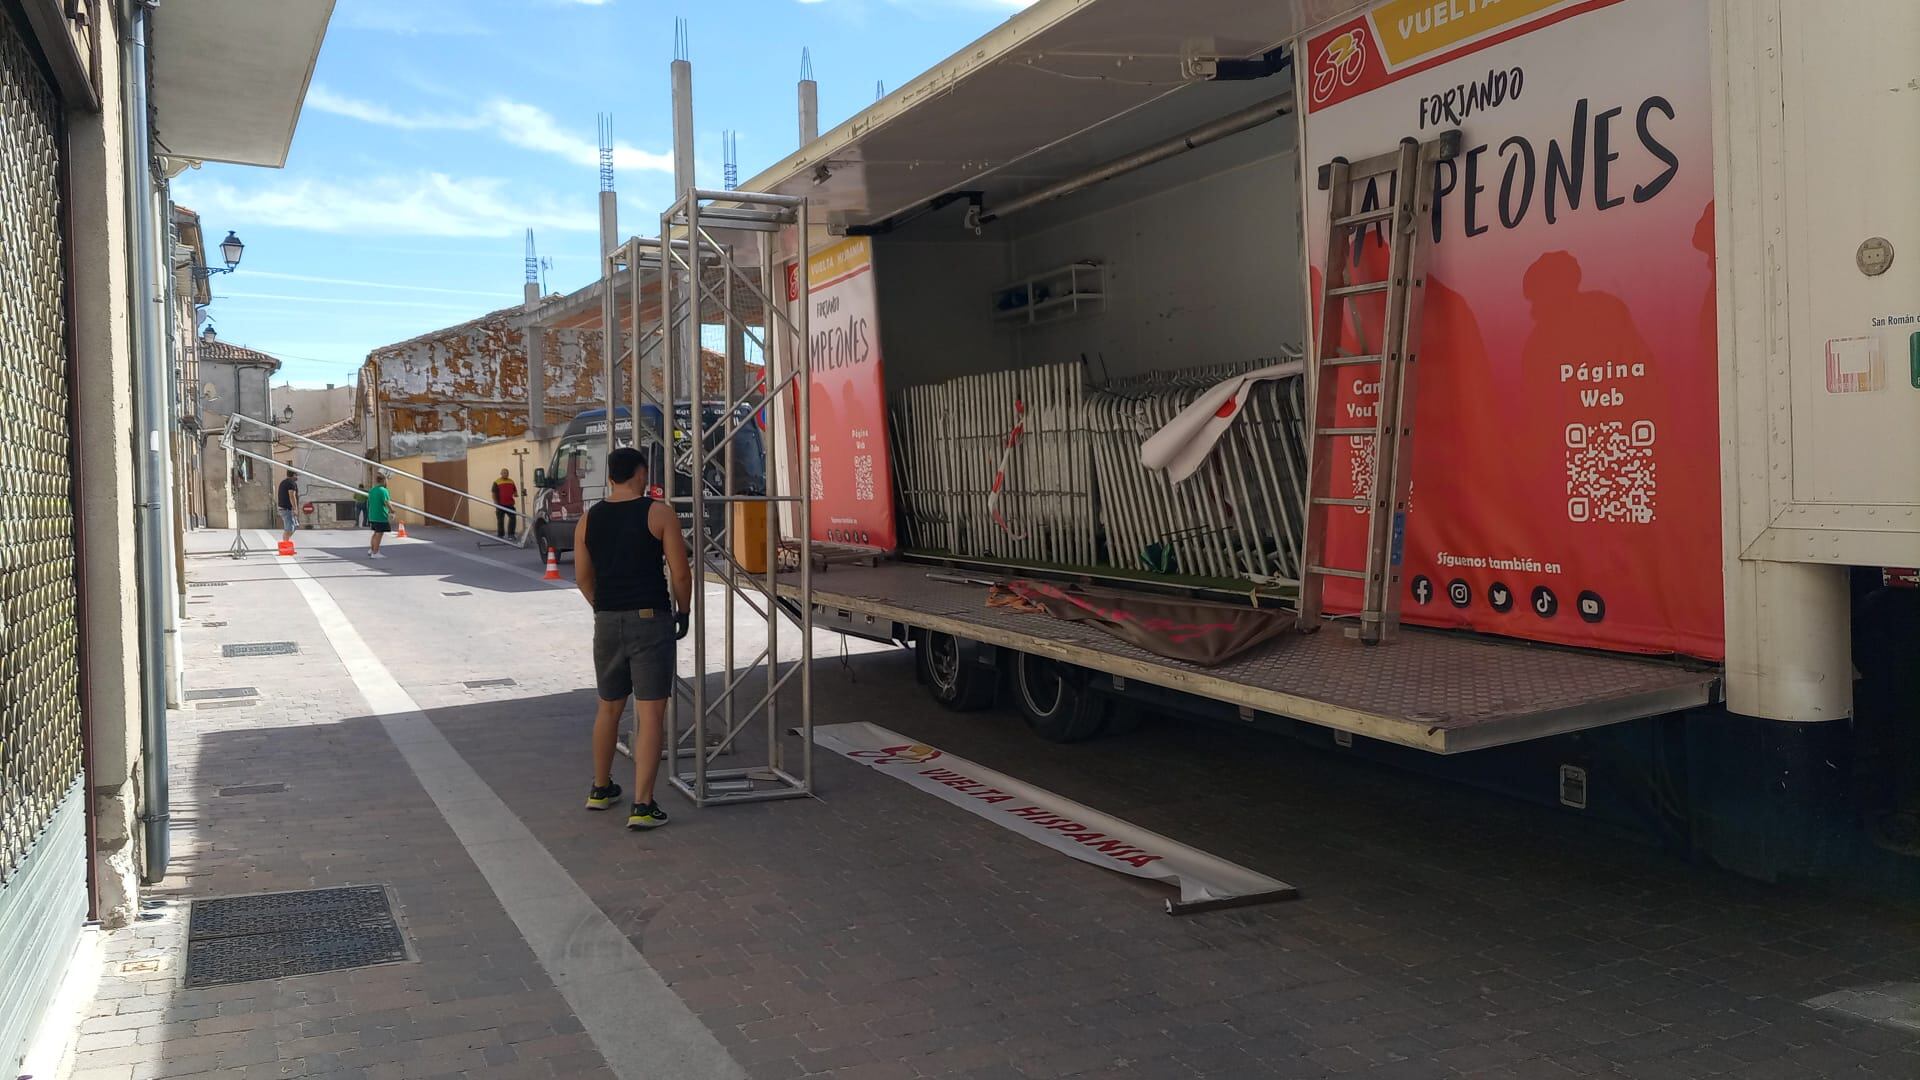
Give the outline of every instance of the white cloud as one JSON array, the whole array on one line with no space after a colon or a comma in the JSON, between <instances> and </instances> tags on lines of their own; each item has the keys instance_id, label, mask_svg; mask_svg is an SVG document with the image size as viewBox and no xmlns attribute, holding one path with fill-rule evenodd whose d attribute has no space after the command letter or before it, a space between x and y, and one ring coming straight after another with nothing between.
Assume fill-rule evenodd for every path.
<instances>
[{"instance_id":1,"label":"white cloud","mask_svg":"<svg viewBox=\"0 0 1920 1080\"><path fill-rule=\"evenodd\" d=\"M511 295L495 290L476 290L401 284L362 279L352 279L255 270L247 272L246 277L334 285L372 288L384 291L399 290L461 296L480 296L498 298ZM460 253L462 258L471 258L473 253Z\"/></svg>"},{"instance_id":2,"label":"white cloud","mask_svg":"<svg viewBox=\"0 0 1920 1080\"><path fill-rule=\"evenodd\" d=\"M525 228L588 232L597 229L596 214L588 208L575 209L546 196L532 199L516 196L501 179L460 178L432 172L409 175L376 176L341 182L302 179L243 189L224 183L182 179L174 185L179 202L194 206L206 217L230 221L240 227L261 226L294 228L327 233L361 234L371 239L395 235L458 237L521 236Z\"/></svg>"},{"instance_id":3,"label":"white cloud","mask_svg":"<svg viewBox=\"0 0 1920 1080\"><path fill-rule=\"evenodd\" d=\"M383 104L347 97L316 83L305 100L309 108L377 125L403 130L485 131L505 142L521 148L558 157L578 165L592 167L598 165L598 142L576 131L563 127L554 116L538 106L504 99L489 100L472 113L404 113ZM615 141L614 153L616 169L671 173L671 153L653 153L624 142Z\"/></svg>"},{"instance_id":4,"label":"white cloud","mask_svg":"<svg viewBox=\"0 0 1920 1080\"><path fill-rule=\"evenodd\" d=\"M465 6L448 0L410 0L406 3L395 3L390 0L344 0L336 11L334 23L353 29L410 36L433 35L475 36L492 33L489 28L466 13Z\"/></svg>"}]
</instances>

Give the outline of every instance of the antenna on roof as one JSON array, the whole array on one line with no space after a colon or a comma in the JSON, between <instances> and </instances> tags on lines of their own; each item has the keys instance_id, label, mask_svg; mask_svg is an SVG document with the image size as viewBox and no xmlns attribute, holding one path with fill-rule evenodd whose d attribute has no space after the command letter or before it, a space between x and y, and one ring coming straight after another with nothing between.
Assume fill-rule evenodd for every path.
<instances>
[{"instance_id":1,"label":"antenna on roof","mask_svg":"<svg viewBox=\"0 0 1920 1080\"><path fill-rule=\"evenodd\" d=\"M600 192L610 192L614 190L614 146L611 113L598 113L597 117L598 127L598 147Z\"/></svg>"},{"instance_id":2,"label":"antenna on roof","mask_svg":"<svg viewBox=\"0 0 1920 1080\"><path fill-rule=\"evenodd\" d=\"M803 47L801 71L801 77L798 83L798 122L799 144L804 147L818 138L818 106L817 87L810 55L810 49Z\"/></svg>"},{"instance_id":3,"label":"antenna on roof","mask_svg":"<svg viewBox=\"0 0 1920 1080\"><path fill-rule=\"evenodd\" d=\"M727 130L722 132L723 148L723 178L725 191L738 189L739 171L737 149L737 131Z\"/></svg>"}]
</instances>

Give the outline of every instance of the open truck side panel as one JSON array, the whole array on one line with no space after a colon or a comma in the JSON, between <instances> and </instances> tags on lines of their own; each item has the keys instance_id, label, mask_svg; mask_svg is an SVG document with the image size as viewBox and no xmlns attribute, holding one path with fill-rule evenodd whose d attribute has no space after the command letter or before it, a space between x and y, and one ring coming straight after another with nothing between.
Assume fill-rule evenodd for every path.
<instances>
[{"instance_id":1,"label":"open truck side panel","mask_svg":"<svg viewBox=\"0 0 1920 1080\"><path fill-rule=\"evenodd\" d=\"M1546 653L1594 661L1554 689L1601 680L1574 699L1481 675L1532 664L1540 646L1471 637L1498 657L1487 669L1432 664L1434 637L1419 631L1359 662L1392 699L1370 710L1299 671L1237 682L983 610L977 587L932 588L923 566L836 569L816 580L817 595L870 637L961 640L973 665L1014 673L1033 655L1113 692L1151 684L1254 721L1270 713L1332 729L1340 747L1397 760L1437 749L1420 767L1571 805L1616 797L1658 819L1667 838L1758 876L1847 873L1920 882L1865 826L1920 790L1910 729L1917 698L1897 659L1920 618L1880 568L1920 565L1919 209L1903 193L1920 158L1920 96L1911 91L1920 8L1888 0L1809 6L1782 0L1598 0L1476 5L1450 2L1295 5L1046 0L747 185L810 194L836 229L871 235L887 390L1084 358L1089 384L1146 371L1259 359L1307 341L1316 170L1330 154L1376 154L1438 122L1461 128L1467 152L1445 179L1434 265L1459 304L1428 316L1406 585L1427 578L1430 623L1629 652L1681 652L1710 661L1695 689L1664 699L1629 692L1648 673L1691 670L1606 652ZM1288 89L1307 115L1246 130L996 220L994 211ZM1102 266L1103 304L1040 327L996 321L991 299L1002 286L1074 261ZM1206 81L1212 55L1254 64L1284 44L1296 69L1278 80ZM1077 79L1089 42L1126 40L1125 82ZM1479 681L1507 728L1437 725ZM1311 642L1340 666L1336 629ZM1540 587L1552 592L1551 617L1532 607ZM1485 358L1460 358L1474 336Z\"/></svg>"}]
</instances>

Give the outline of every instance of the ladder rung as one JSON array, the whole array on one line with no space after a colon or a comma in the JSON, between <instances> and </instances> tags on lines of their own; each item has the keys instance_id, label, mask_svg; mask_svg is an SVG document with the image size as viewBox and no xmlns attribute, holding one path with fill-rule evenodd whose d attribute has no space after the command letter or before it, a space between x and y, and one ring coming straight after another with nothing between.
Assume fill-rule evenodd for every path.
<instances>
[{"instance_id":1,"label":"ladder rung","mask_svg":"<svg viewBox=\"0 0 1920 1080\"><path fill-rule=\"evenodd\" d=\"M1367 500L1358 498L1316 497L1312 500L1316 505L1364 507L1371 505Z\"/></svg>"},{"instance_id":2,"label":"ladder rung","mask_svg":"<svg viewBox=\"0 0 1920 1080\"><path fill-rule=\"evenodd\" d=\"M1379 354L1372 354L1368 355L1330 357L1322 359L1320 363L1322 367L1352 366L1352 365L1375 364L1382 362L1383 356Z\"/></svg>"},{"instance_id":3,"label":"ladder rung","mask_svg":"<svg viewBox=\"0 0 1920 1080\"><path fill-rule=\"evenodd\" d=\"M1377 435L1377 429L1372 427L1331 427L1319 429L1315 435L1328 437L1351 436L1372 436Z\"/></svg>"},{"instance_id":4,"label":"ladder rung","mask_svg":"<svg viewBox=\"0 0 1920 1080\"><path fill-rule=\"evenodd\" d=\"M1387 291L1390 282L1384 280L1344 286L1330 290L1330 295L1338 297L1373 293Z\"/></svg>"},{"instance_id":5,"label":"ladder rung","mask_svg":"<svg viewBox=\"0 0 1920 1080\"><path fill-rule=\"evenodd\" d=\"M1364 580L1367 576L1364 571L1330 567L1308 566L1308 573L1312 574Z\"/></svg>"},{"instance_id":6,"label":"ladder rung","mask_svg":"<svg viewBox=\"0 0 1920 1080\"><path fill-rule=\"evenodd\" d=\"M1336 218L1333 223L1335 227L1348 227L1367 224L1379 221L1390 219L1396 211L1395 207L1389 206Z\"/></svg>"}]
</instances>

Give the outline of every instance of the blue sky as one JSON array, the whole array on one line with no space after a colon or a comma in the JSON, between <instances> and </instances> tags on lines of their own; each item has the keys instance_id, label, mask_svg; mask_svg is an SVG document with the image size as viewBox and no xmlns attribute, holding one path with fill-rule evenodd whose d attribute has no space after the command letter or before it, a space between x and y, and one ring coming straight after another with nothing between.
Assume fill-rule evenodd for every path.
<instances>
[{"instance_id":1,"label":"blue sky","mask_svg":"<svg viewBox=\"0 0 1920 1080\"><path fill-rule=\"evenodd\" d=\"M872 102L877 80L894 89L1020 9L1028 0L745 0L677 9L651 0L338 0L286 167L282 171L209 164L175 178L174 199L200 213L210 242L235 229L248 247L238 272L214 278L210 316L222 338L281 357L282 377L299 384L350 383L367 350L519 302L524 272L524 230L533 227L540 255L553 259L547 289L568 292L595 273L596 113L613 114L622 235L651 234L672 187L668 76L675 14L688 16L695 85L696 154L700 186L721 187L721 131L736 130L743 181L796 147L795 89L803 45L812 52L824 131Z\"/></svg>"}]
</instances>

